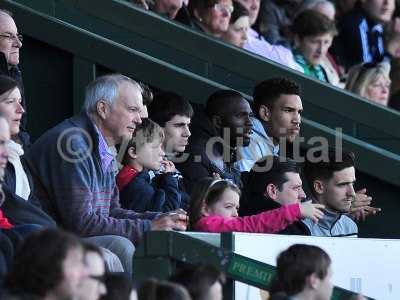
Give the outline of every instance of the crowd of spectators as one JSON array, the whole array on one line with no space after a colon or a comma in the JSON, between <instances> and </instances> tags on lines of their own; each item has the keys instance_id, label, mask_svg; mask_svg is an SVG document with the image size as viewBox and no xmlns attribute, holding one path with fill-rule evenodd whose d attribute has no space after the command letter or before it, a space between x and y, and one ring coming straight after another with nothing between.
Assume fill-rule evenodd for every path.
<instances>
[{"instance_id":1,"label":"crowd of spectators","mask_svg":"<svg viewBox=\"0 0 400 300\"><path fill-rule=\"evenodd\" d=\"M140 7L151 10L213 37L303 73L316 79L341 88L349 85L354 78L350 75L355 72L350 69L356 65L385 64L389 72L392 64L395 69L400 59L400 22L395 0L382 1L354 0L234 0L193 0L189 1L175 0L128 0ZM368 100L397 110L399 106L397 87L389 88L387 100L379 100L353 89L346 89ZM360 79L365 86L376 85L373 81ZM389 73L389 83L397 75Z\"/></svg>"},{"instance_id":2,"label":"crowd of spectators","mask_svg":"<svg viewBox=\"0 0 400 300\"><path fill-rule=\"evenodd\" d=\"M30 99L25 99L21 72L18 66L22 39L10 12L0 10L0 58L3 62L0 78L0 274L6 299L70 299L87 300L110 299L221 299L225 276L209 265L180 270L167 281L150 279L137 288L133 283L133 254L146 231L189 230L212 232L229 232L233 231L339 237L358 236L358 220L379 212L365 188L355 191L357 157L342 148L327 147L308 156L303 169L284 147L293 144L300 132L302 111L301 87L289 78L268 78L254 87L252 104L235 90L219 90L211 94L204 105L195 105L174 92L151 91L147 86L121 74L108 74L97 78L87 85L82 111L52 128L31 144L26 126L27 108ZM390 103L390 66L400 55L396 45L400 30L397 19L393 19L395 0L336 1L341 14L335 26L335 4L324 0L288 1L261 0L135 0L135 4L184 23L190 27L331 84L344 87L349 91L386 106ZM277 299L330 299L332 291L330 257L316 246L296 245L280 254L277 261L278 275L273 297ZM303 188L303 179L310 190L308 198ZM299 268L305 272L294 275Z\"/></svg>"}]
</instances>

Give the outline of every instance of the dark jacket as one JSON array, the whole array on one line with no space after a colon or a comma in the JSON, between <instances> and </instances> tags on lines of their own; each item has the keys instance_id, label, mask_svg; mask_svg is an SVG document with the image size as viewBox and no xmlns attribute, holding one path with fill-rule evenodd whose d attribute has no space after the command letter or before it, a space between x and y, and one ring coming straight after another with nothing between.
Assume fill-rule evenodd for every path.
<instances>
[{"instance_id":1,"label":"dark jacket","mask_svg":"<svg viewBox=\"0 0 400 300\"><path fill-rule=\"evenodd\" d=\"M82 113L66 120L49 130L34 143L26 154L26 159L35 182L36 191L43 207L63 227L81 236L114 235L126 237L136 243L145 231L149 230L151 220L158 214L152 213L142 214L120 208L118 188L115 183L115 172L112 163L105 167L101 159L99 147L100 135L94 124L86 113Z\"/></svg>"},{"instance_id":2,"label":"dark jacket","mask_svg":"<svg viewBox=\"0 0 400 300\"><path fill-rule=\"evenodd\" d=\"M8 76L12 78L18 82L18 86L20 90L22 99L21 100L21 104L23 107L25 112L22 116L20 126L20 130L19 137L23 145L24 149L30 145L30 137L27 131L27 106L25 98L23 82L22 77L22 73L19 66L13 66L9 69L4 53L0 52L0 75L4 75Z\"/></svg>"},{"instance_id":3,"label":"dark jacket","mask_svg":"<svg viewBox=\"0 0 400 300\"><path fill-rule=\"evenodd\" d=\"M385 52L383 38L383 28L382 24L377 23L369 18L366 13L362 8L360 4L357 4L354 9L340 19L338 23L338 27L339 35L335 37L330 51L339 63L348 68L356 64L366 62L379 62L391 56Z\"/></svg>"},{"instance_id":4,"label":"dark jacket","mask_svg":"<svg viewBox=\"0 0 400 300\"><path fill-rule=\"evenodd\" d=\"M190 193L195 183L199 180L205 177L212 177L214 173L219 174L222 179L230 180L241 188L242 186L240 175L240 171L233 165L236 161L236 150L220 142L216 143L209 143L210 149L206 149L207 142L220 136L211 122L204 113L198 113L193 120L193 125L192 134L189 140L189 144L184 154L182 155L187 156L184 162L179 163L175 163L176 167L182 172L186 188Z\"/></svg>"},{"instance_id":5,"label":"dark jacket","mask_svg":"<svg viewBox=\"0 0 400 300\"><path fill-rule=\"evenodd\" d=\"M178 180L170 174L165 174L154 177L152 180L148 171L142 171L137 174L120 192L121 207L139 212L151 211L160 212L166 212L181 208L186 209L187 204L182 207L181 196L179 191Z\"/></svg>"},{"instance_id":6,"label":"dark jacket","mask_svg":"<svg viewBox=\"0 0 400 300\"><path fill-rule=\"evenodd\" d=\"M8 162L4 176L3 189L6 201L3 203L2 209L5 215L13 225L34 224L40 225L47 228L54 228L57 226L54 220L42 210L40 202L35 196L33 182L27 167L23 167L30 183L31 193L28 200L22 198L15 194L16 182L14 166Z\"/></svg>"},{"instance_id":7,"label":"dark jacket","mask_svg":"<svg viewBox=\"0 0 400 300\"><path fill-rule=\"evenodd\" d=\"M281 205L271 199L269 199L263 195L264 193L266 184L264 180L262 180L262 173L251 172L246 175L246 182L244 190L241 197L240 202L239 215L242 216L254 215L262 212L271 210L276 209L281 207ZM311 235L310 231L306 225L301 221L296 221L276 234L299 235Z\"/></svg>"}]
</instances>

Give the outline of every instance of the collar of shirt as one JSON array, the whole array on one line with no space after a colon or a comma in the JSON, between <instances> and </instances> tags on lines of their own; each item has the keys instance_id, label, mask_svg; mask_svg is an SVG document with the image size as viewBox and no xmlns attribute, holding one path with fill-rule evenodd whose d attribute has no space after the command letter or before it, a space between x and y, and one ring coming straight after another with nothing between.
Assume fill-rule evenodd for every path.
<instances>
[{"instance_id":1,"label":"collar of shirt","mask_svg":"<svg viewBox=\"0 0 400 300\"><path fill-rule=\"evenodd\" d=\"M306 60L303 55L296 51L295 50L294 57L296 62L302 67L303 67L304 74L313 77L322 81L327 82L323 69L322 69L321 65L310 65Z\"/></svg>"},{"instance_id":2,"label":"collar of shirt","mask_svg":"<svg viewBox=\"0 0 400 300\"><path fill-rule=\"evenodd\" d=\"M99 137L99 141L98 148L103 171L106 172L110 166L114 159L114 155L112 149L108 146L104 137L96 125L94 125L96 131Z\"/></svg>"},{"instance_id":3,"label":"collar of shirt","mask_svg":"<svg viewBox=\"0 0 400 300\"><path fill-rule=\"evenodd\" d=\"M252 117L251 119L252 123L253 138L257 139L260 138L264 139L266 143L271 150L271 151L274 156L278 156L279 150L279 145L280 144L276 145L273 143L273 139L269 136L261 122L261 121L256 118Z\"/></svg>"}]
</instances>

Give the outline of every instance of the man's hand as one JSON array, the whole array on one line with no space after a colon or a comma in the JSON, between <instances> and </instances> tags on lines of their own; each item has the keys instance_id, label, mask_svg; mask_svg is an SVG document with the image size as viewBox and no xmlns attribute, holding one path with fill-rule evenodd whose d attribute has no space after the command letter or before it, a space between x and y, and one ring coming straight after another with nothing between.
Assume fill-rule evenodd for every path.
<instances>
[{"instance_id":1,"label":"man's hand","mask_svg":"<svg viewBox=\"0 0 400 300\"><path fill-rule=\"evenodd\" d=\"M300 209L302 217L307 218L311 218L314 223L318 223L319 219L321 219L324 215L323 211L321 209L325 209L325 206L321 204L315 204L310 201L305 202L300 204Z\"/></svg>"},{"instance_id":2,"label":"man's hand","mask_svg":"<svg viewBox=\"0 0 400 300\"><path fill-rule=\"evenodd\" d=\"M365 221L366 217L370 216L371 215L375 215L376 213L381 211L381 209L370 206L372 202L372 197L367 195L367 191L366 188L364 188L356 192L356 195L354 200L352 203L349 214L356 221L361 221L359 220Z\"/></svg>"},{"instance_id":3,"label":"man's hand","mask_svg":"<svg viewBox=\"0 0 400 300\"><path fill-rule=\"evenodd\" d=\"M154 231L169 231L174 230L185 231L187 228L188 217L186 212L181 209L179 209L174 211L162 214L156 218L151 222L151 230Z\"/></svg>"}]
</instances>

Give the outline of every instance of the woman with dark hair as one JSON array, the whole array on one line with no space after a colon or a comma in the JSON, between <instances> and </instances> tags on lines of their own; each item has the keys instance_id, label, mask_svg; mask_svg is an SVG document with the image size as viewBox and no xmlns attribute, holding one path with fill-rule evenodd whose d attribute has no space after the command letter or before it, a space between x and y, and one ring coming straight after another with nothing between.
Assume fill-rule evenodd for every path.
<instances>
[{"instance_id":1,"label":"woman with dark hair","mask_svg":"<svg viewBox=\"0 0 400 300\"><path fill-rule=\"evenodd\" d=\"M190 0L188 5L188 9L190 16L189 24L186 24L200 31L204 32L217 38L220 38L222 34L228 30L229 23L230 19L233 9L232 0Z\"/></svg>"},{"instance_id":2,"label":"woman with dark hair","mask_svg":"<svg viewBox=\"0 0 400 300\"><path fill-rule=\"evenodd\" d=\"M15 239L21 239L20 235L24 236L40 226L49 227L55 227L55 222L46 214L41 209L38 200L34 197L32 189L33 185L31 179L28 169L21 161L21 156L25 153L18 137L20 130L20 123L24 110L21 104L21 94L17 82L13 79L9 77L0 75L0 112L9 124L11 140L7 144L8 161L4 173L4 180L2 184L5 198L2 209L12 225ZM34 226L24 226L27 224L39 224Z\"/></svg>"},{"instance_id":3,"label":"woman with dark hair","mask_svg":"<svg viewBox=\"0 0 400 300\"><path fill-rule=\"evenodd\" d=\"M4 171L7 161L7 149L6 145L9 139L9 126L6 120L0 114L0 228L6 227L9 223L7 218L3 217L3 214L1 210L1 206L5 199L4 192L3 194L1 183L3 179ZM6 234L3 233L3 229L0 229L0 285L4 275L7 273L13 257L14 247L11 241Z\"/></svg>"},{"instance_id":4,"label":"woman with dark hair","mask_svg":"<svg viewBox=\"0 0 400 300\"><path fill-rule=\"evenodd\" d=\"M15 255L15 259L10 272L6 279L5 286L11 297L15 295L17 299L74 299L81 281L88 276L86 268L83 262L83 250L82 245L78 238L69 233L57 230L44 230L35 233L27 237Z\"/></svg>"}]
</instances>

